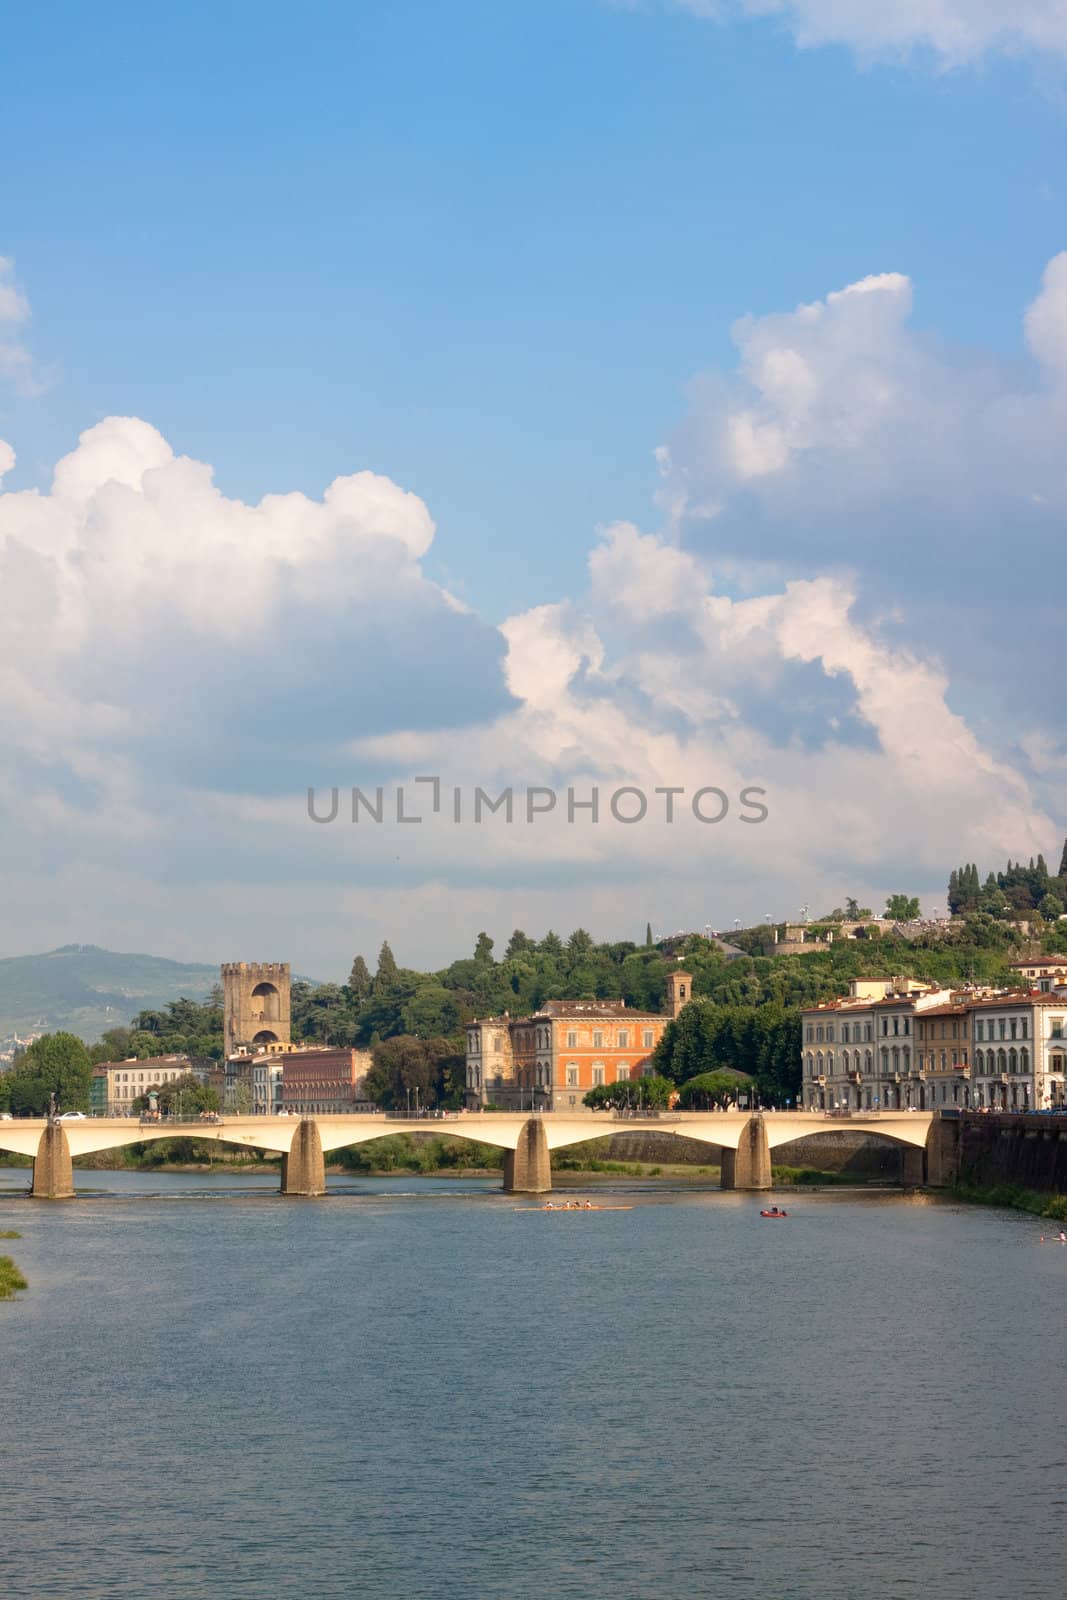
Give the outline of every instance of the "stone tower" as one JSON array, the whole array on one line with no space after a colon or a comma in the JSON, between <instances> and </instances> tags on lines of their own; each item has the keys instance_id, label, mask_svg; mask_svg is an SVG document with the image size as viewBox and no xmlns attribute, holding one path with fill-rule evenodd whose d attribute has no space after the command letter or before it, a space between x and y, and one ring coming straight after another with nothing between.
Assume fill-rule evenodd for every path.
<instances>
[{"instance_id":1,"label":"stone tower","mask_svg":"<svg viewBox=\"0 0 1067 1600\"><path fill-rule=\"evenodd\" d=\"M224 995L224 1043L226 1055L230 1055L240 1046L252 1044L290 1043L290 993L291 983L289 963L260 963L232 962L223 964L221 970Z\"/></svg>"},{"instance_id":2,"label":"stone tower","mask_svg":"<svg viewBox=\"0 0 1067 1600\"><path fill-rule=\"evenodd\" d=\"M677 970L667 974L667 1008L670 1016L675 1019L692 997L692 976L685 971Z\"/></svg>"}]
</instances>

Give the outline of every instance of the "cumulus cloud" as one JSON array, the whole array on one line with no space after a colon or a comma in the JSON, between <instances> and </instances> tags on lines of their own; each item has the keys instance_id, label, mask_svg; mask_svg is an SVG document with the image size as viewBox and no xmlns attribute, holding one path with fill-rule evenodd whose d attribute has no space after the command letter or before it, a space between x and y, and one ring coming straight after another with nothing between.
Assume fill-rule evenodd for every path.
<instances>
[{"instance_id":1,"label":"cumulus cloud","mask_svg":"<svg viewBox=\"0 0 1067 1600\"><path fill-rule=\"evenodd\" d=\"M739 16L781 18L802 46L844 44L865 55L902 55L918 50L930 51L950 66L970 62L992 51L1013 54L1036 51L1067 55L1067 7L1062 0L898 0L880 5L864 0L674 0L679 7L699 16L721 21Z\"/></svg>"},{"instance_id":2,"label":"cumulus cloud","mask_svg":"<svg viewBox=\"0 0 1067 1600\"><path fill-rule=\"evenodd\" d=\"M408 960L439 960L483 925L590 925L605 935L757 916L908 888L936 904L951 863L1055 851L1060 830L1042 799L1062 778L1062 743L1020 725L1020 705L1041 724L1058 671L1056 585L1034 578L1055 571L1067 486L1060 445L1067 407L1067 255L1051 262L1024 323L1033 366L1009 368L976 352L949 350L912 329L912 284L898 272L875 274L795 310L737 324L738 370L697 381L688 420L659 452L668 525L655 534L623 522L603 530L590 554L587 590L487 626L425 575L435 524L421 499L371 471L337 478L319 498L287 493L251 504L221 495L206 464L182 456L145 420L112 417L85 432L44 489L0 493L0 577L7 603L0 652L2 865L9 948L83 938L179 954L258 950L277 906L287 954L298 942L304 965L329 974L388 932ZM383 824L316 826L305 814L306 789L404 784L420 825L401 822L389 802ZM611 793L636 786L648 797L648 818L636 827L610 814ZM475 786L493 795L513 787L517 820L471 816ZM535 784L556 789L557 808L532 827L521 820L522 792ZM710 785L729 797L722 823L702 825L689 807L694 791ZM426 815L426 773L464 794L461 823L449 803ZM998 730L977 688L993 682L1011 698L1012 720ZM744 788L765 790L767 821L742 823ZM600 790L600 820L567 815L567 789L584 801ZM661 791L681 788L674 822ZM0 442L0 476L15 454Z\"/></svg>"},{"instance_id":3,"label":"cumulus cloud","mask_svg":"<svg viewBox=\"0 0 1067 1600\"><path fill-rule=\"evenodd\" d=\"M301 494L271 495L253 506L221 495L206 464L176 455L159 432L140 419L111 417L90 429L57 465L50 491L0 492L0 571L7 621L0 645L1 723L8 751L36 761L41 779L80 790L95 778L76 761L90 751L135 764L141 784L289 789L314 777L318 766L347 740L401 720L408 726L461 723L507 704L499 635L454 604L420 569L435 529L424 502L383 477L367 471L336 479L318 501ZM14 461L10 447L0 446L0 468Z\"/></svg>"},{"instance_id":4,"label":"cumulus cloud","mask_svg":"<svg viewBox=\"0 0 1067 1600\"><path fill-rule=\"evenodd\" d=\"M662 501L678 540L745 584L827 570L847 575L857 592L857 616L883 621L894 638L944 665L957 696L972 694L991 718L1017 721L1019 705L1032 704L1033 685L1058 675L1057 597L1036 575L1058 566L1067 511L1067 472L1062 443L1067 425L1067 258L1052 259L1024 324L1032 361L998 361L980 350L953 348L912 327L912 284L900 273L877 274L789 312L743 318L733 329L738 358L735 372L706 374L692 383L688 417L658 455L663 478Z\"/></svg>"},{"instance_id":5,"label":"cumulus cloud","mask_svg":"<svg viewBox=\"0 0 1067 1600\"><path fill-rule=\"evenodd\" d=\"M898 880L942 903L946 867L962 853L981 860L1051 849L1058 831L1016 769L988 748L948 702L946 677L934 662L886 640L856 619L853 589L835 577L788 581L772 592L740 599L718 592L704 561L628 524L608 528L590 558L590 587L583 603L538 608L506 622L508 680L521 703L488 726L420 736L399 732L365 742L354 754L369 762L391 762L398 779L431 769L469 795L474 780L493 792L552 785L560 796L556 809L534 827L492 820L456 827L445 809L419 841L420 860L433 859L435 877L466 891L474 880L490 888L506 878L519 900L554 889L557 921L583 920L582 896L609 881L618 884L617 914L656 903L689 926L772 910L782 916L805 900L882 895ZM637 786L649 799L648 818L637 827L611 816L610 796L622 786ZM711 784L728 796L730 811L714 826L695 820L690 797ZM766 821L746 824L740 797L749 786L765 790ZM601 815L594 825L585 810L567 818L566 790L587 801L598 787ZM385 829L383 853L404 849L404 827ZM683 789L670 823L663 790ZM342 834L337 848L358 848Z\"/></svg>"}]
</instances>

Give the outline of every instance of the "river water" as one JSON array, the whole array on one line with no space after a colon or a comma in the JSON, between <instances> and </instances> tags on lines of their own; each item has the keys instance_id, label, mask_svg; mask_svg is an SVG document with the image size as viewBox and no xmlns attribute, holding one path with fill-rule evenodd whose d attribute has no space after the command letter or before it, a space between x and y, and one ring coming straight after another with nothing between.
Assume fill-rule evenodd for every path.
<instances>
[{"instance_id":1,"label":"river water","mask_svg":"<svg viewBox=\"0 0 1067 1600\"><path fill-rule=\"evenodd\" d=\"M78 1173L79 1199L51 1204L22 1200L28 1172L0 1170L0 1224L24 1235L7 1245L31 1282L28 1294L0 1307L5 1465L0 1505L0 1572L5 1595L63 1600L334 1600L461 1596L471 1600L692 1600L734 1595L762 1600L1050 1600L1064 1591L1067 1494L1067 1248L1038 1242L1043 1225L1029 1217L894 1195L798 1195L787 1224L762 1222L754 1197L623 1185L592 1198L632 1209L550 1215L476 1180L333 1180L327 1200L282 1200L274 1177Z\"/></svg>"}]
</instances>

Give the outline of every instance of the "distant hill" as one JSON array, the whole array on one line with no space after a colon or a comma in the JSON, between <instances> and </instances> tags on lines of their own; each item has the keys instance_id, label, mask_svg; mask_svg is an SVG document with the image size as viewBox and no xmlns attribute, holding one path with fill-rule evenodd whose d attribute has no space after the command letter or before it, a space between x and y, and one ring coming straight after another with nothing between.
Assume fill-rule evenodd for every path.
<instances>
[{"instance_id":1,"label":"distant hill","mask_svg":"<svg viewBox=\"0 0 1067 1600\"><path fill-rule=\"evenodd\" d=\"M93 1043L109 1027L126 1024L141 1009L155 1009L176 998L205 999L219 979L218 966L178 962L150 955L111 952L92 945L68 945L47 953L0 959L0 1050L17 1034L21 1036L63 1029Z\"/></svg>"}]
</instances>

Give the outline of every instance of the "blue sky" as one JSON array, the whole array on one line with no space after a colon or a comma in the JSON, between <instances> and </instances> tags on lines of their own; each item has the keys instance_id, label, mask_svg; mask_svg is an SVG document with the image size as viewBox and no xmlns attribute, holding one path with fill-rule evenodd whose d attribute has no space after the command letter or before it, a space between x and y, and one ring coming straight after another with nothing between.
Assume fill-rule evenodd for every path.
<instances>
[{"instance_id":1,"label":"blue sky","mask_svg":"<svg viewBox=\"0 0 1067 1600\"><path fill-rule=\"evenodd\" d=\"M313 883L306 825L257 812L261 843L249 845L249 815L315 783L403 775L411 729L430 731L473 782L489 747L566 774L578 713L515 692L523 663L501 664L520 633L541 665L574 651L589 715L605 704L648 739L677 735L676 759L772 773L791 806L841 772L810 770L813 751L880 749L890 775L964 736L948 721L910 754L864 702L852 648L887 652L925 705L935 698L974 738L953 781L983 774L968 852L1059 847L1053 800L1063 757L1053 704L1018 715L1027 682L1058 667L1053 596L1035 596L1008 554L1021 541L1037 565L1055 559L1062 523L1054 403L1060 289L1047 291L1038 347L1023 322L1064 239L1067 29L1050 0L919 0L908 33L887 41L849 0L739 0L714 21L694 2L611 5L595 0L395 0L389 4L2 7L0 254L24 312L8 318L9 382L0 381L0 433L18 459L4 479L8 599L26 578L26 490L44 489L80 434L112 416L143 419L182 457L212 465L222 495L253 507L266 495L321 496L333 479L367 471L420 499L437 525L431 543L404 524L405 565L336 546L316 580L241 614L244 565L259 556L209 532L193 562L208 589L228 588L232 610L215 627L116 577L152 537L182 542L182 517L118 510L98 587L80 595L96 629L133 611L125 652L110 633L78 665L63 639L48 647L54 749L29 698L10 702L32 770L33 818L11 811L27 882L3 948L87 937L214 957L251 942L272 875ZM702 922L684 865L625 840L576 863L570 841L523 862L456 853L446 841L389 877L392 848L374 847L375 911L344 845L332 870L353 897L315 912L322 930L292 957L306 968L341 970L354 937L374 947L396 921L410 960L443 959L483 922L590 923L607 937L642 931L646 900L664 923ZM859 828L845 861L815 835L782 901L896 888L902 858L931 899L946 872L919 809L879 821L891 849ZM938 404L923 421L903 402L856 445L833 409L767 388L763 346L797 348L796 307L828 307L805 362L851 415L884 390ZM637 621L588 570L597 549L602 566L688 562L719 636L666 610L639 650ZM742 667L729 628L752 640L755 614L720 611L820 582L809 603L862 631L835 655L806 656L789 624ZM782 862L714 858L706 869L715 922L761 912ZM217 932L158 886L157 875L228 857L239 825L245 862L218 891ZM105 835L119 763L145 854ZM73 700L90 690L107 730L71 759ZM725 467L718 444L757 414L760 462ZM675 649L675 683L721 681L728 707L681 705L664 664ZM72 924L71 886L93 882L106 927ZM24 615L70 615L33 580ZM159 786L189 791L159 839ZM383 630L383 608L400 589L411 605ZM826 297L871 278L874 291L843 303ZM271 662L271 710L251 703ZM166 687L164 736L151 712ZM498 726L519 705L528 723Z\"/></svg>"}]
</instances>

